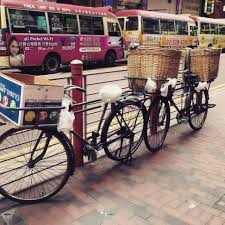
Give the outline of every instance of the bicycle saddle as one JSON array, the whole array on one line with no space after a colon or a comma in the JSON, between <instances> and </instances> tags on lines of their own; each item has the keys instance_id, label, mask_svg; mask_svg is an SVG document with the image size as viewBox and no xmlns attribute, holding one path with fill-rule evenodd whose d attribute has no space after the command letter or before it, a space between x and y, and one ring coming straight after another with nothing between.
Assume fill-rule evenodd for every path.
<instances>
[{"instance_id":1,"label":"bicycle saddle","mask_svg":"<svg viewBox=\"0 0 225 225\"><path fill-rule=\"evenodd\" d=\"M104 87L100 89L99 94L100 97L103 103L108 104L106 103L111 103L115 102L120 99L120 96L121 98L123 92L121 88L119 86L115 85L108 85L104 86Z\"/></svg>"}]
</instances>

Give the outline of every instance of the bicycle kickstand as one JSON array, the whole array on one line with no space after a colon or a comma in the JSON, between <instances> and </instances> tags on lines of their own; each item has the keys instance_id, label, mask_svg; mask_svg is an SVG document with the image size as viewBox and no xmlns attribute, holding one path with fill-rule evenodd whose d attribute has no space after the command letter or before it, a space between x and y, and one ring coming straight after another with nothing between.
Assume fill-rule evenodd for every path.
<instances>
[{"instance_id":1,"label":"bicycle kickstand","mask_svg":"<svg viewBox=\"0 0 225 225\"><path fill-rule=\"evenodd\" d=\"M122 161L122 163L128 166L131 166L133 158L132 153L131 155L131 151L128 156Z\"/></svg>"}]
</instances>

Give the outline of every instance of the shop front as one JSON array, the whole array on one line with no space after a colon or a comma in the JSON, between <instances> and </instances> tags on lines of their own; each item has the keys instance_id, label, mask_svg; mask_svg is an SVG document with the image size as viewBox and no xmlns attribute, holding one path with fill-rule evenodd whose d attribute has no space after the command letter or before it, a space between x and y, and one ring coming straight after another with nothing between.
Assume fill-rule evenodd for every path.
<instances>
[{"instance_id":1,"label":"shop front","mask_svg":"<svg viewBox=\"0 0 225 225\"><path fill-rule=\"evenodd\" d=\"M70 4L87 6L98 7L105 6L109 6L113 7L114 10L127 9L147 9L147 6L148 0L64 0L59 0L56 2Z\"/></svg>"}]
</instances>

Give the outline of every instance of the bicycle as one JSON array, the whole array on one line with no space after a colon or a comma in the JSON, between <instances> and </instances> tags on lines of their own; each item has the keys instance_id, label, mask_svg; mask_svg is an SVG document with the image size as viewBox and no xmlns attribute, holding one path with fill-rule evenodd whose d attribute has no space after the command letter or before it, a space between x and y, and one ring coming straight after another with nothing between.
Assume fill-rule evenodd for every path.
<instances>
[{"instance_id":1,"label":"bicycle","mask_svg":"<svg viewBox=\"0 0 225 225\"><path fill-rule=\"evenodd\" d=\"M173 106L176 110L178 112L176 118L179 123L189 123L190 127L194 130L200 130L204 124L207 116L208 110L208 99L209 101L208 89L202 90L199 92L196 91L196 87L198 86L199 82L198 78L196 74L192 74L189 69L184 71L184 81L185 85L184 89L185 101L184 107L179 107L173 99L173 91L170 85L167 97L160 96L160 93L155 93L152 98L152 102L149 109L148 108L147 119L145 129L145 133L144 138L146 146L151 152L156 152L161 149L162 145L163 145L170 127L170 106Z\"/></svg>"},{"instance_id":2,"label":"bicycle","mask_svg":"<svg viewBox=\"0 0 225 225\"><path fill-rule=\"evenodd\" d=\"M1 154L0 161L1 168L0 169L0 193L5 197L11 200L21 203L34 203L46 200L57 194L62 189L69 179L75 172L75 157L72 144L68 136L63 132L58 132L56 127L40 127L37 121L35 126L28 128L13 128L5 132L0 138L0 150ZM106 103L96 132L93 132L91 136L85 139L75 132L70 132L83 142L82 154L92 161L97 159L96 152L103 149L109 158L126 164L132 160L132 156L142 142L143 138L144 125L146 110L143 104L138 100L138 96L136 96L130 92L126 92L116 101L111 104L111 107ZM65 90L65 94L69 95L68 91L75 90L85 92L85 90L76 86L69 86ZM93 102L74 104L70 106L71 110L79 106L87 105ZM74 112L75 114L98 108L96 106L91 108ZM26 110L29 108L12 108L7 107L8 110ZM38 113L44 108L30 108ZM107 113L109 109L109 113L105 121L103 120ZM62 106L54 109L63 110Z\"/></svg>"}]
</instances>

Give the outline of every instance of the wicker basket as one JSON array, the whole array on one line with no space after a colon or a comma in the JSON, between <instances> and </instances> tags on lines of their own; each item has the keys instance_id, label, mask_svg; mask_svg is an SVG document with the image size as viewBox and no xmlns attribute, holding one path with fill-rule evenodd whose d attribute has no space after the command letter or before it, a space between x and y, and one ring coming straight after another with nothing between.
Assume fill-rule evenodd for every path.
<instances>
[{"instance_id":1,"label":"wicker basket","mask_svg":"<svg viewBox=\"0 0 225 225\"><path fill-rule=\"evenodd\" d=\"M144 81L143 79L151 78L156 81L158 90L161 86L168 78L177 78L180 62L181 56L181 52L177 50L171 50L171 49L156 47L158 48L146 47L141 46L139 49L130 51L128 55L128 77L133 77L136 79L129 79L129 87L134 91L143 92L145 86L146 80Z\"/></svg>"},{"instance_id":2,"label":"wicker basket","mask_svg":"<svg viewBox=\"0 0 225 225\"><path fill-rule=\"evenodd\" d=\"M220 49L195 49L197 50L192 50L190 54L190 68L192 72L193 73L197 74L200 80L203 81L213 81L217 78L218 74L220 57L221 51Z\"/></svg>"}]
</instances>

